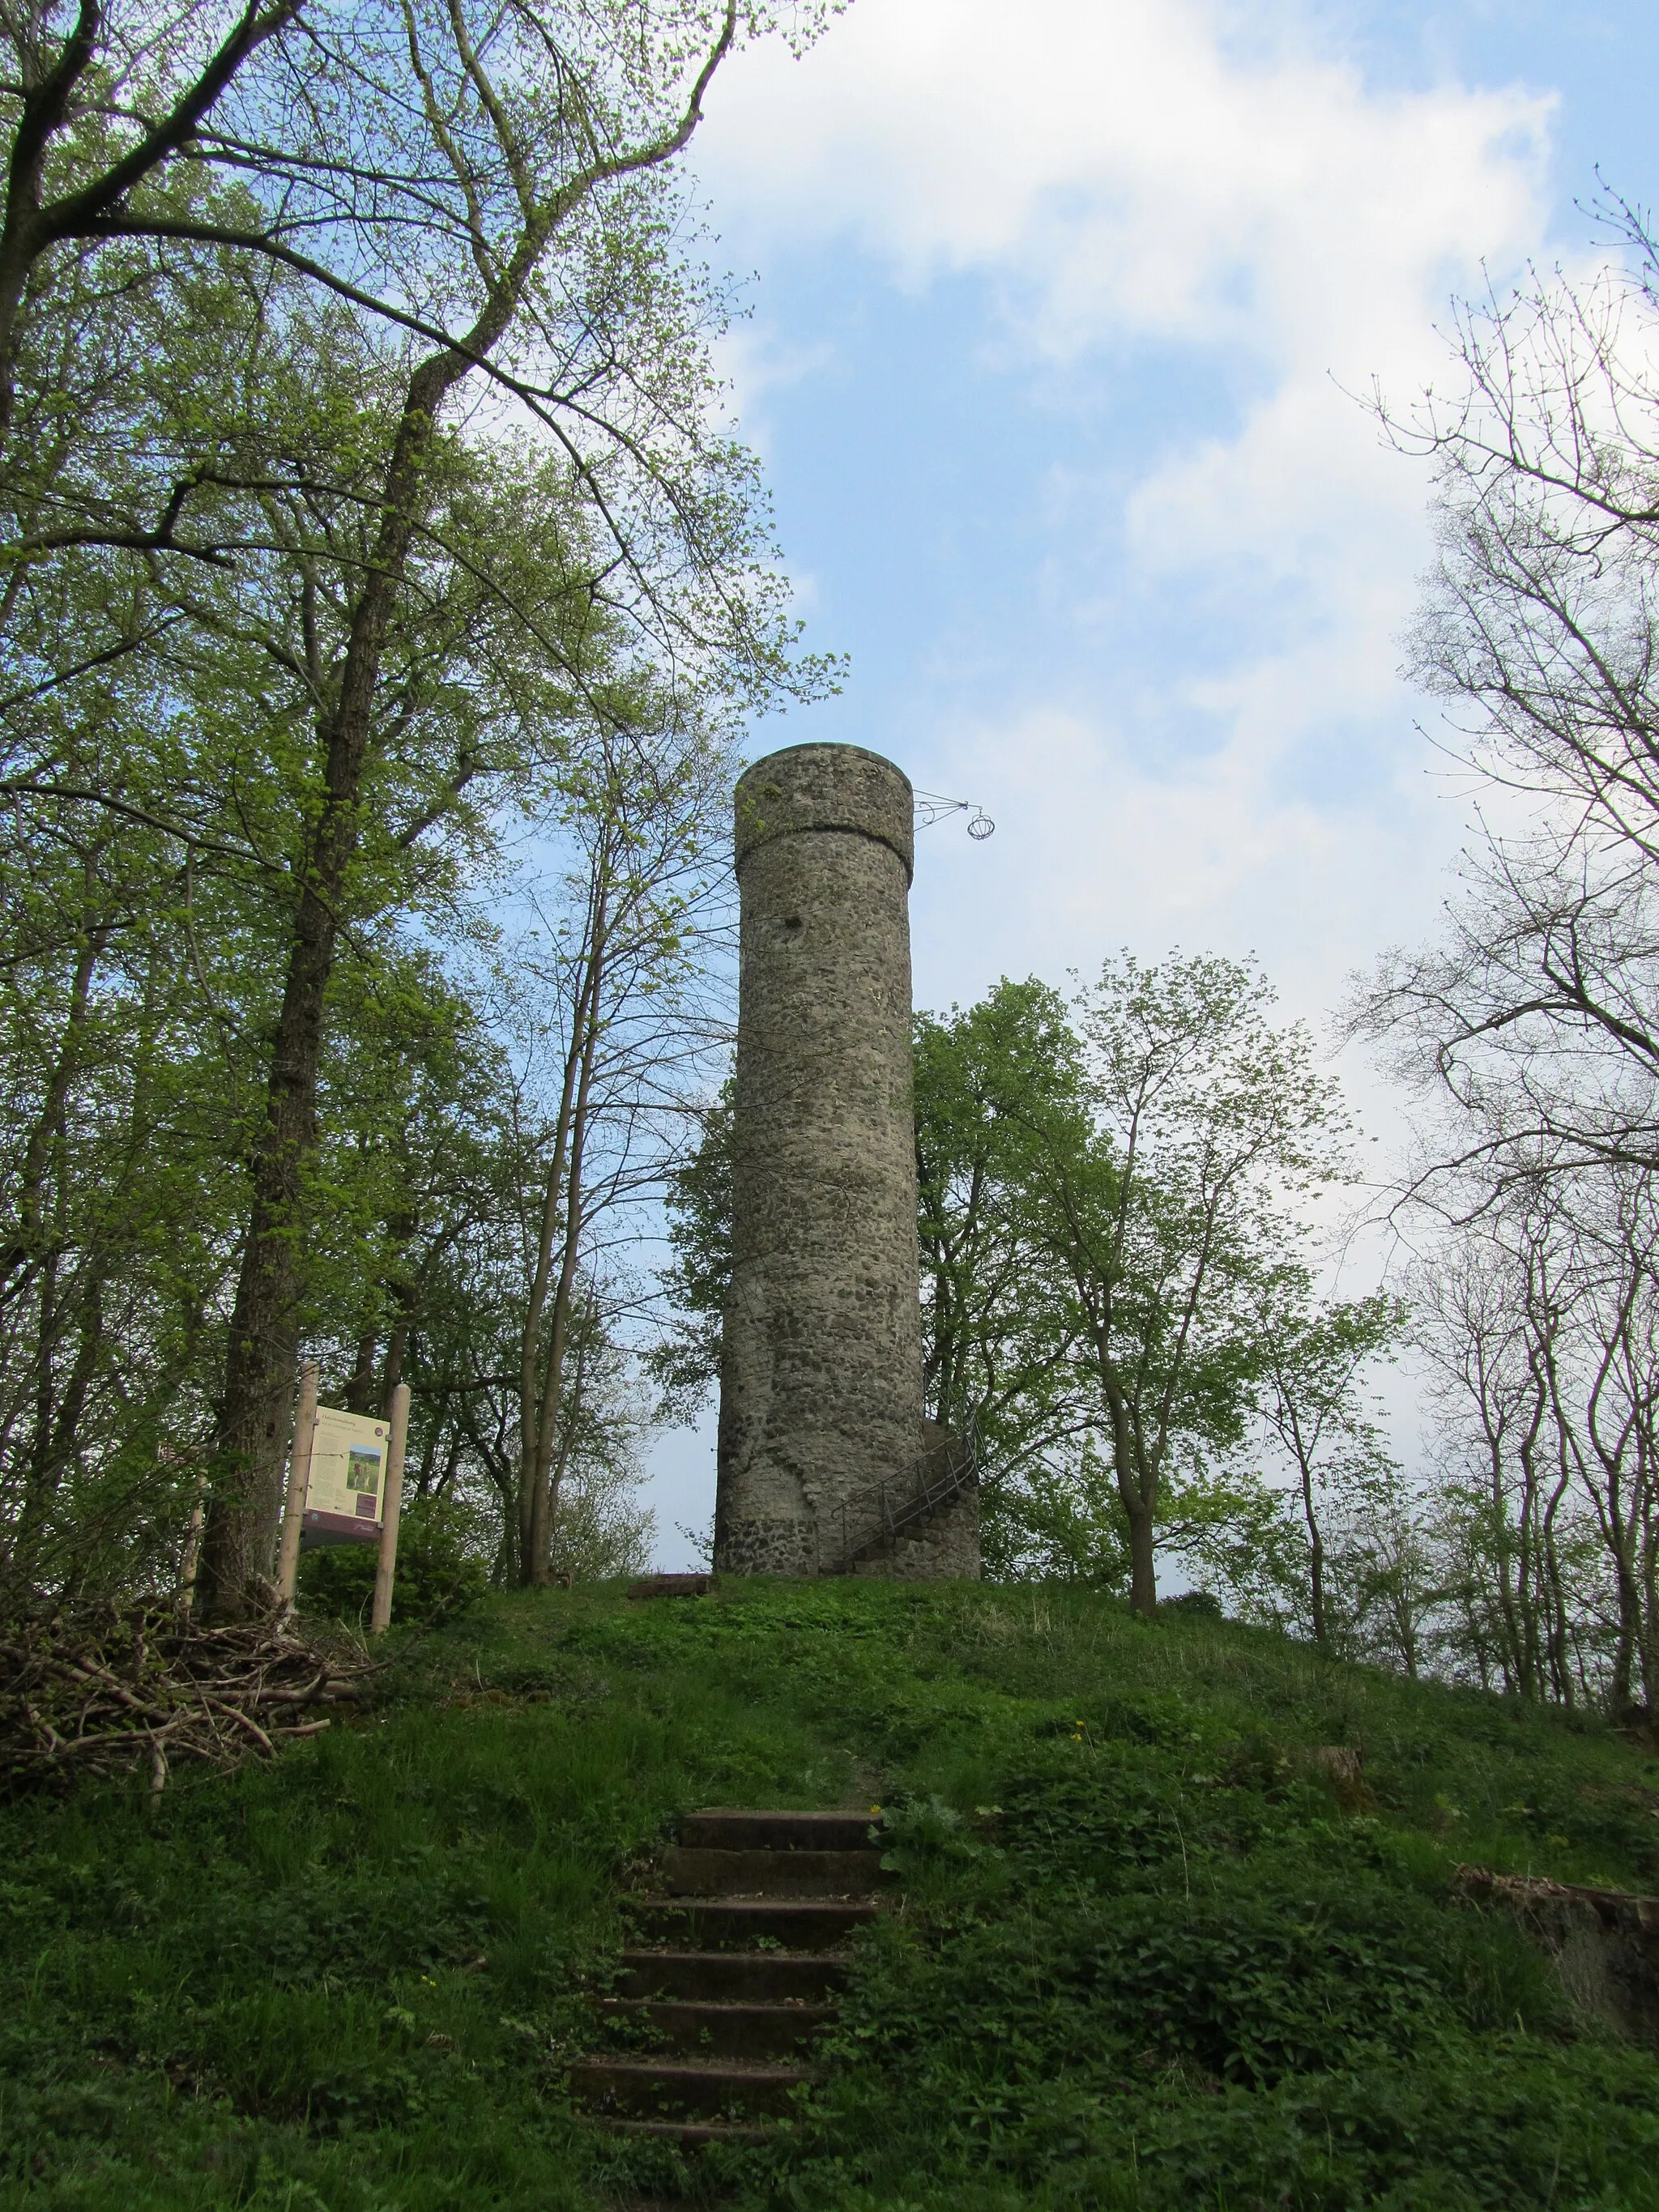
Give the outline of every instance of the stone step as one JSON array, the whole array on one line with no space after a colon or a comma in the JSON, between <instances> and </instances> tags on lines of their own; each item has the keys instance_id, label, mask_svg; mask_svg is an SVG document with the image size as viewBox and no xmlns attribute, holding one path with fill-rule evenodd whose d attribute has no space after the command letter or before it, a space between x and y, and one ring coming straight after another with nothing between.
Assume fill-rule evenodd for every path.
<instances>
[{"instance_id":1,"label":"stone step","mask_svg":"<svg viewBox=\"0 0 1659 2212\"><path fill-rule=\"evenodd\" d=\"M775 1952L684 1951L638 1948L623 1952L617 1994L629 1998L663 1997L750 2002L820 2002L846 1987L848 1960L834 1954Z\"/></svg>"},{"instance_id":2,"label":"stone step","mask_svg":"<svg viewBox=\"0 0 1659 2212\"><path fill-rule=\"evenodd\" d=\"M643 1933L672 1947L732 1948L764 1940L785 1949L810 1950L843 1942L875 1918L878 1908L872 1899L791 1899L689 1897L631 1900L634 1915Z\"/></svg>"},{"instance_id":3,"label":"stone step","mask_svg":"<svg viewBox=\"0 0 1659 2212\"><path fill-rule=\"evenodd\" d=\"M665 1850L660 1862L669 1893L677 1895L731 1895L842 1897L872 1893L880 1879L880 1852L869 1847L850 1850L690 1848L680 1846Z\"/></svg>"},{"instance_id":4,"label":"stone step","mask_svg":"<svg viewBox=\"0 0 1659 2212\"><path fill-rule=\"evenodd\" d=\"M607 2021L653 2030L676 2049L702 2055L754 2059L789 2058L811 2043L836 2017L836 2007L828 2004L690 2000L609 1998L600 2000L599 2013Z\"/></svg>"},{"instance_id":5,"label":"stone step","mask_svg":"<svg viewBox=\"0 0 1659 2212\"><path fill-rule=\"evenodd\" d=\"M816 2077L811 2067L729 2059L707 2061L605 2055L585 2057L570 2067L571 2088L599 2111L659 2119L690 2117L784 2113L789 2110L792 2091Z\"/></svg>"},{"instance_id":6,"label":"stone step","mask_svg":"<svg viewBox=\"0 0 1659 2212\"><path fill-rule=\"evenodd\" d=\"M804 2059L808 2045L832 2023L850 1962L829 1952L874 1918L881 1848L871 1841L868 1814L712 1809L684 1818L679 1844L660 1857L668 1894L636 1895L626 1900L638 1935L623 1957L617 1988L596 2007L609 2033L665 2039L668 2049L592 2053L571 2067L571 2087L606 2128L695 2148L702 2143L765 2140L768 2119L788 2112L792 2093L816 2076Z\"/></svg>"},{"instance_id":7,"label":"stone step","mask_svg":"<svg viewBox=\"0 0 1659 2212\"><path fill-rule=\"evenodd\" d=\"M774 2131L763 2125L724 2121L665 2119L645 2120L611 2115L603 2117L600 2123L609 2132L676 2142L684 2150L714 2143L758 2144L772 2140ZM684 2200L677 2200L673 2212L683 2212Z\"/></svg>"},{"instance_id":8,"label":"stone step","mask_svg":"<svg viewBox=\"0 0 1659 2212\"><path fill-rule=\"evenodd\" d=\"M848 1850L879 1848L870 1844L871 1815L861 1812L751 1811L714 1808L682 1816L678 1838L681 1847L734 1850Z\"/></svg>"}]
</instances>

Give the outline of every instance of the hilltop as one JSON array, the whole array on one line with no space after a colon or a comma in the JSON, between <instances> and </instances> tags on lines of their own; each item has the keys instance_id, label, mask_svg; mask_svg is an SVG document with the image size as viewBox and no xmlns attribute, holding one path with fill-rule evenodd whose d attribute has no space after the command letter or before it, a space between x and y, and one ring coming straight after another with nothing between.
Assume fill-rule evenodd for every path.
<instances>
[{"instance_id":1,"label":"hilltop","mask_svg":"<svg viewBox=\"0 0 1659 2212\"><path fill-rule=\"evenodd\" d=\"M1172 1607L1152 1626L1076 1587L732 1583L701 1600L633 1603L608 1589L492 1597L437 1632L395 1637L374 1710L260 1768L178 1778L151 1816L138 1785L13 1802L0 1816L0 2202L33 2208L253 2207L263 2212L428 2212L480 2206L594 2212L642 2189L816 2212L1022 2212L1032 2208L1659 2208L1659 2058L1573 2013L1553 1967L1505 1919L1456 1900L1459 1863L1659 1892L1659 1760L1598 1723L1320 1660L1299 1644ZM684 1810L716 1803L878 1807L902 1897L866 1948L818 2095L776 2147L727 2154L688 2180L668 2156L596 2137L564 2100L561 2069L588 2037L584 2000L620 1942L622 1886Z\"/></svg>"}]
</instances>

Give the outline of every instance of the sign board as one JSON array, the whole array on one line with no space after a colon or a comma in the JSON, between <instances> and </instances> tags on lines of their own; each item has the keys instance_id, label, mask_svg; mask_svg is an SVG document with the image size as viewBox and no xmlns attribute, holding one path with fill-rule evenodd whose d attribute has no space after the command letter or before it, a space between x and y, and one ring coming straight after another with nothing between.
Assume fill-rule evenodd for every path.
<instances>
[{"instance_id":1,"label":"sign board","mask_svg":"<svg viewBox=\"0 0 1659 2212\"><path fill-rule=\"evenodd\" d=\"M391 1425L388 1419L317 1407L303 1516L301 1541L306 1548L355 1541L379 1541L381 1534Z\"/></svg>"},{"instance_id":2,"label":"sign board","mask_svg":"<svg viewBox=\"0 0 1659 2212\"><path fill-rule=\"evenodd\" d=\"M298 1376L298 1395L277 1565L277 1589L284 1605L295 1604L300 1550L353 1541L375 1541L378 1552L369 1632L385 1633L391 1619L410 1400L409 1386L400 1381L392 1391L389 1418L356 1415L318 1406L319 1367L308 1361Z\"/></svg>"}]
</instances>

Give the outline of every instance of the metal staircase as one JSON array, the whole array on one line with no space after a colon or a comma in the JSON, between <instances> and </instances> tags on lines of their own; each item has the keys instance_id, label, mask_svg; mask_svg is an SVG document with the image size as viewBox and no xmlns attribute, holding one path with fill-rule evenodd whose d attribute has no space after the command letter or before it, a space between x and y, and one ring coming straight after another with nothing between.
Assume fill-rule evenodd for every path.
<instances>
[{"instance_id":1,"label":"metal staircase","mask_svg":"<svg viewBox=\"0 0 1659 2212\"><path fill-rule=\"evenodd\" d=\"M970 1421L962 1431L946 1431L943 1441L917 1455L909 1481L881 1482L854 1493L838 1505L838 1545L819 1572L850 1575L908 1531L927 1522L980 1483L981 1460L977 1422Z\"/></svg>"}]
</instances>

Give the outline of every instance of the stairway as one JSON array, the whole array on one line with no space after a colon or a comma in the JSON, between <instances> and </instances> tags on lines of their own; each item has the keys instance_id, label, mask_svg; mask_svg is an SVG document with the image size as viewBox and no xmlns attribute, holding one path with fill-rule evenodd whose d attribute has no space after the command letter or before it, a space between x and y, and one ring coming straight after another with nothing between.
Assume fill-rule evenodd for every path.
<instances>
[{"instance_id":1,"label":"stairway","mask_svg":"<svg viewBox=\"0 0 1659 2212\"><path fill-rule=\"evenodd\" d=\"M763 2139L767 2120L787 2112L793 2089L813 2078L810 2046L836 2015L836 1995L845 1984L848 1941L876 1914L880 1850L868 1840L869 1816L857 1814L711 1810L684 1817L679 1843L662 1857L663 1889L633 1901L639 1944L624 1951L617 1992L599 2001L599 2016L617 2045L581 2058L571 2069L572 2091L611 2130L661 2138L682 2147Z\"/></svg>"},{"instance_id":2,"label":"stairway","mask_svg":"<svg viewBox=\"0 0 1659 2212\"><path fill-rule=\"evenodd\" d=\"M931 1421L923 1426L931 1438L905 1480L878 1483L841 1500L826 1573L918 1580L963 1576L976 1580L980 1573L978 1503L981 1457L976 1426L970 1423L961 1435Z\"/></svg>"}]
</instances>

